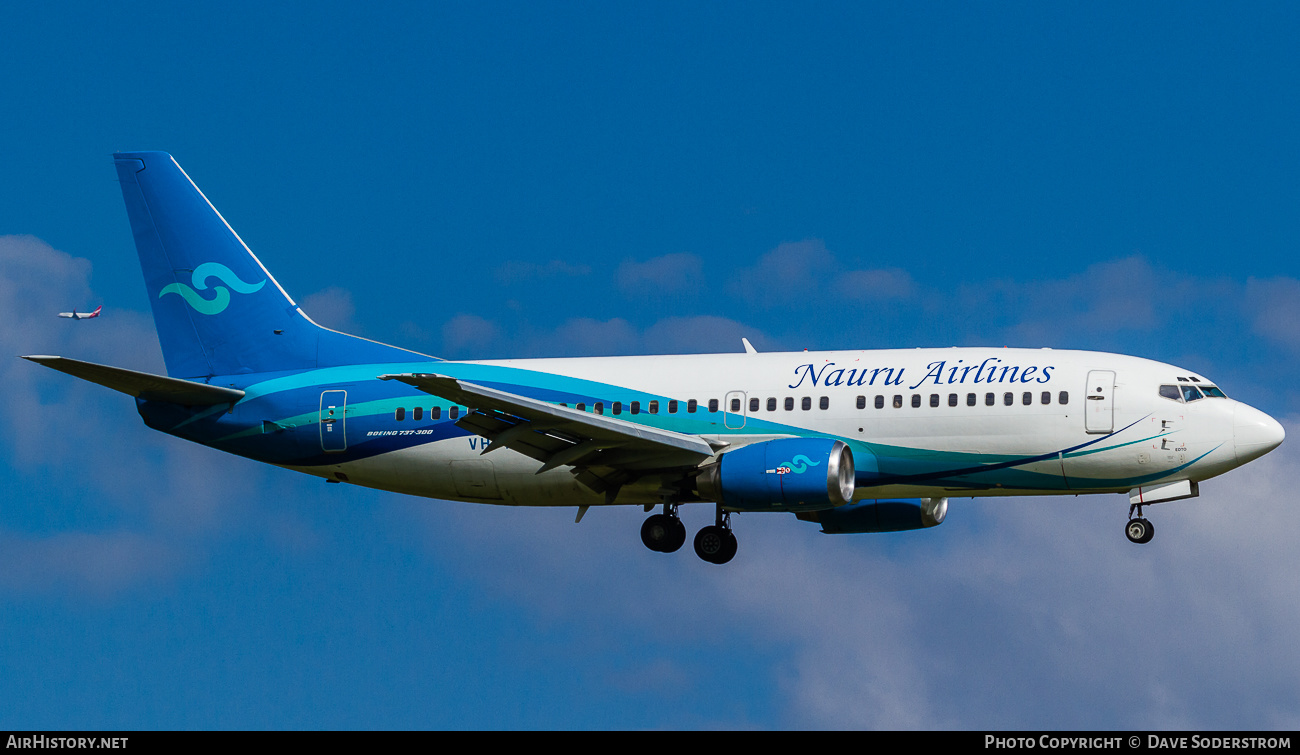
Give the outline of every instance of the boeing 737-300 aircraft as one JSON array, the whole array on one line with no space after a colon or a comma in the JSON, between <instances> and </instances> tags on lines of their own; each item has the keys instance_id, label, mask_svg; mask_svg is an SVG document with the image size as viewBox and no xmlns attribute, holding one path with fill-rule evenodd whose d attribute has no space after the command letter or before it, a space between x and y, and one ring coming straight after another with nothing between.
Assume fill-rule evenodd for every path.
<instances>
[{"instance_id":1,"label":"boeing 737-300 aircraft","mask_svg":"<svg viewBox=\"0 0 1300 755\"><path fill-rule=\"evenodd\" d=\"M676 552L687 539L677 508L683 503L712 502L717 514L693 541L703 560L723 564L736 555L733 512L789 512L829 533L891 532L942 524L951 497L1128 493L1130 505L1126 534L1132 542L1148 542L1154 532L1142 506L1196 496L1199 483L1260 457L1283 442L1284 430L1271 416L1230 398L1208 378L1187 369L1127 355L1044 349L939 348L757 354L748 343L735 354L474 361L447 361L320 327L301 310L168 153L132 152L113 156L169 376L160 376L54 356L27 356L32 361L133 396L148 427L217 449L338 482L433 498L508 505L577 507L579 521L589 506L620 504L662 509L645 520L640 537L651 551Z\"/></svg>"}]
</instances>

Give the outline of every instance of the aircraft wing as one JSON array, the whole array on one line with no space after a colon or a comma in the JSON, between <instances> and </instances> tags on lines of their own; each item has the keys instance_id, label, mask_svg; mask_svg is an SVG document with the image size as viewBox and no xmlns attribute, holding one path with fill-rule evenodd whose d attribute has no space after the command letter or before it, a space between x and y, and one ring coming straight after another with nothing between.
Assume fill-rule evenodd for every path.
<instances>
[{"instance_id":1,"label":"aircraft wing","mask_svg":"<svg viewBox=\"0 0 1300 755\"><path fill-rule=\"evenodd\" d=\"M506 447L542 462L538 474L565 465L574 467L577 479L596 492L614 496L619 486L649 471L694 466L714 456L714 447L701 438L553 404L442 375L422 373L380 375L380 379L400 381L425 392L467 407L471 410L456 425L491 440L483 453Z\"/></svg>"}]
</instances>

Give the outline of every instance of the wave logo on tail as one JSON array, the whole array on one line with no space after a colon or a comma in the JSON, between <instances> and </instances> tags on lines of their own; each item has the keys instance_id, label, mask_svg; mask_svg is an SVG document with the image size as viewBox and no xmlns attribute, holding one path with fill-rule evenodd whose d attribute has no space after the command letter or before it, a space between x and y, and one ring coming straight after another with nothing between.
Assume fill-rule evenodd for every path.
<instances>
[{"instance_id":1,"label":"wave logo on tail","mask_svg":"<svg viewBox=\"0 0 1300 755\"><path fill-rule=\"evenodd\" d=\"M807 470L808 466L819 466L820 462L814 461L802 454L793 457L791 461L785 462L779 465L775 471L779 474L788 473L802 474Z\"/></svg>"},{"instance_id":2,"label":"wave logo on tail","mask_svg":"<svg viewBox=\"0 0 1300 755\"><path fill-rule=\"evenodd\" d=\"M225 265L213 262L206 262L194 269L192 277L193 288L182 283L173 283L166 286L159 292L158 299L170 293L178 294L196 311L205 315L216 315L228 308L231 298L229 288L241 294L251 294L261 289L265 285L265 280L252 284L243 281ZM205 298L196 292L208 290L206 281L210 278L215 278L226 285L213 287L214 298L210 299Z\"/></svg>"}]
</instances>

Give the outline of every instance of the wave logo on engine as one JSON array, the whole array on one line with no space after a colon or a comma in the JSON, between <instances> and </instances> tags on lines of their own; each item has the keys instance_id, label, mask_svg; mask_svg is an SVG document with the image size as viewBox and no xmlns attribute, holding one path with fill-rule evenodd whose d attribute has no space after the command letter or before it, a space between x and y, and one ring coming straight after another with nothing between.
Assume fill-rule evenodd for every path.
<instances>
[{"instance_id":1,"label":"wave logo on engine","mask_svg":"<svg viewBox=\"0 0 1300 755\"><path fill-rule=\"evenodd\" d=\"M765 470L770 474L801 474L805 472L809 466L819 466L820 462L813 461L804 455L800 454L793 457L791 461L782 463L772 470Z\"/></svg>"}]
</instances>

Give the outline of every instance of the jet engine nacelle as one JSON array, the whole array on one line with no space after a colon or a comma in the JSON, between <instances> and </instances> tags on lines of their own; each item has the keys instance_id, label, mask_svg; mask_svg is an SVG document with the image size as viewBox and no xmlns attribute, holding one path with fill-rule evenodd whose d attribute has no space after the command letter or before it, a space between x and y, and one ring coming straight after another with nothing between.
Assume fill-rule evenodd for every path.
<instances>
[{"instance_id":1,"label":"jet engine nacelle","mask_svg":"<svg viewBox=\"0 0 1300 755\"><path fill-rule=\"evenodd\" d=\"M944 521L947 511L948 498L925 498L898 500L865 500L830 510L798 513L800 519L817 522L822 525L822 532L829 534L842 534L888 532L918 529L936 526Z\"/></svg>"},{"instance_id":2,"label":"jet engine nacelle","mask_svg":"<svg viewBox=\"0 0 1300 755\"><path fill-rule=\"evenodd\" d=\"M724 453L718 461L707 466L697 479L697 489L702 498L715 501L732 510L813 510L843 506L851 501L855 490L855 470L852 450L842 441L825 438L790 438L757 443Z\"/></svg>"}]
</instances>

